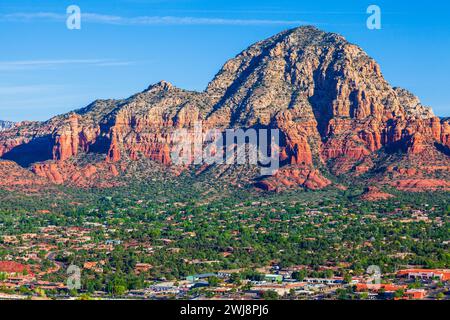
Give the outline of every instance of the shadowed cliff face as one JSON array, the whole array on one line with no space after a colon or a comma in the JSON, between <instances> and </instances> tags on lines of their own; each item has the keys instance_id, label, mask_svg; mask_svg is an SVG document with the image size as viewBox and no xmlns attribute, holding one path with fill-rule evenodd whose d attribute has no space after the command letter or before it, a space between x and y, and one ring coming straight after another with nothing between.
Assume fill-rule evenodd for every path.
<instances>
[{"instance_id":1,"label":"shadowed cliff face","mask_svg":"<svg viewBox=\"0 0 450 320\"><path fill-rule=\"evenodd\" d=\"M178 128L192 128L195 122L202 121L204 128L240 128L263 127L280 129L282 136L280 155L283 168L274 176L258 181L257 186L270 190L300 187L319 189L333 184L329 176L360 177L373 181L415 191L426 189L447 189L450 178L450 121L438 118L413 95L404 89L391 87L384 78L377 63L355 45L349 43L340 35L323 32L313 27L302 27L286 31L253 45L227 62L203 92L193 92L179 89L164 81L151 86L146 90L125 100L108 100L96 101L87 107L42 123L29 122L19 124L0 133L0 156L30 169L37 175L55 183L76 183L80 185L97 185L101 182L118 179L131 169L133 161L148 159L174 170L170 153L171 133Z\"/></svg>"}]
</instances>

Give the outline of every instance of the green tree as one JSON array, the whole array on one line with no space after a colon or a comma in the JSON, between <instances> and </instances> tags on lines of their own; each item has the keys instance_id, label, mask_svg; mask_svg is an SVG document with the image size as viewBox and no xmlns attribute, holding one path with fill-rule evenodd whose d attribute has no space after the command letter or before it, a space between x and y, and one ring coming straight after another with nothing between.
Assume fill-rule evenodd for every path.
<instances>
[{"instance_id":1,"label":"green tree","mask_svg":"<svg viewBox=\"0 0 450 320\"><path fill-rule=\"evenodd\" d=\"M208 278L208 283L210 287L217 287L219 285L220 281L221 280L217 277L213 276Z\"/></svg>"},{"instance_id":2,"label":"green tree","mask_svg":"<svg viewBox=\"0 0 450 320\"><path fill-rule=\"evenodd\" d=\"M277 292L273 290L267 290L262 294L262 298L265 300L278 300L279 298L279 296Z\"/></svg>"},{"instance_id":3,"label":"green tree","mask_svg":"<svg viewBox=\"0 0 450 320\"><path fill-rule=\"evenodd\" d=\"M241 285L241 277L239 273L232 273L230 277L230 282L237 285Z\"/></svg>"},{"instance_id":4,"label":"green tree","mask_svg":"<svg viewBox=\"0 0 450 320\"><path fill-rule=\"evenodd\" d=\"M396 291L395 290L394 297L397 298L402 298L404 296L405 292L405 290L404 289L400 289Z\"/></svg>"},{"instance_id":5,"label":"green tree","mask_svg":"<svg viewBox=\"0 0 450 320\"><path fill-rule=\"evenodd\" d=\"M307 271L304 269L303 269L299 271L294 271L291 276L292 278L297 280L299 281L303 281L306 276L307 276Z\"/></svg>"},{"instance_id":6,"label":"green tree","mask_svg":"<svg viewBox=\"0 0 450 320\"><path fill-rule=\"evenodd\" d=\"M436 299L441 300L445 297L444 293L440 292L436 295Z\"/></svg>"},{"instance_id":7,"label":"green tree","mask_svg":"<svg viewBox=\"0 0 450 320\"><path fill-rule=\"evenodd\" d=\"M346 273L343 278L344 283L348 284L352 281L352 277L351 274L347 273Z\"/></svg>"}]
</instances>

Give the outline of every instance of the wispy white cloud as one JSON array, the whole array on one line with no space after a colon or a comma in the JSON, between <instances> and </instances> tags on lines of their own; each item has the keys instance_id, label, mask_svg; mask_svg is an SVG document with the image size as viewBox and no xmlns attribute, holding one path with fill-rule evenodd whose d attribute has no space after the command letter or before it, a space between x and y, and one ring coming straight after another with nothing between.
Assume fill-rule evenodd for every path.
<instances>
[{"instance_id":1,"label":"wispy white cloud","mask_svg":"<svg viewBox=\"0 0 450 320\"><path fill-rule=\"evenodd\" d=\"M86 13L81 16L88 22L122 25L297 25L306 23L305 21L297 20L277 20L255 19L235 19L213 18L191 17L161 16L151 16L129 17L114 16L89 13Z\"/></svg>"},{"instance_id":2,"label":"wispy white cloud","mask_svg":"<svg viewBox=\"0 0 450 320\"><path fill-rule=\"evenodd\" d=\"M185 16L146 16L128 17L112 15L107 15L95 13L85 13L81 12L82 22L103 24L120 25L228 25L247 26L252 25L256 26L261 25L290 25L311 24L311 22L300 20L258 19L236 19L195 17ZM38 12L36 13L16 13L0 15L0 21L31 21L35 20L56 21L62 21L66 19L66 15L48 12Z\"/></svg>"},{"instance_id":3,"label":"wispy white cloud","mask_svg":"<svg viewBox=\"0 0 450 320\"><path fill-rule=\"evenodd\" d=\"M24 70L33 69L49 69L49 68L65 66L82 65L101 67L112 66L119 66L130 65L134 63L133 61L124 61L108 59L59 59L57 60L30 60L8 61L0 61L0 71Z\"/></svg>"},{"instance_id":4,"label":"wispy white cloud","mask_svg":"<svg viewBox=\"0 0 450 320\"><path fill-rule=\"evenodd\" d=\"M9 85L5 86L0 86L0 95L4 96L7 95L15 95L34 94L58 90L60 90L65 87L61 85L44 85L38 84L40 85L27 85L13 86Z\"/></svg>"},{"instance_id":5,"label":"wispy white cloud","mask_svg":"<svg viewBox=\"0 0 450 320\"><path fill-rule=\"evenodd\" d=\"M55 13L49 12L32 12L28 13L20 12L15 12L17 13L1 14L0 15L0 20L3 21L20 21L43 20L65 20L67 15Z\"/></svg>"}]
</instances>

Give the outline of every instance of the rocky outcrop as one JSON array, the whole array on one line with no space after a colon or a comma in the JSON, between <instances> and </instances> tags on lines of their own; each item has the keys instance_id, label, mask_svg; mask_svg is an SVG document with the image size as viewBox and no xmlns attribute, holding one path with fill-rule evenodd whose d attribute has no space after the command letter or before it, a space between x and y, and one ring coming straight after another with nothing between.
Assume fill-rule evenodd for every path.
<instances>
[{"instance_id":1,"label":"rocky outcrop","mask_svg":"<svg viewBox=\"0 0 450 320\"><path fill-rule=\"evenodd\" d=\"M38 163L33 165L31 171L39 177L43 178L54 184L65 184L74 185L80 187L91 187L95 186L100 187L110 187L120 185L122 183L113 179L121 174L119 170L114 164L107 164L106 162L81 166L68 162L57 161L57 162Z\"/></svg>"},{"instance_id":2,"label":"rocky outcrop","mask_svg":"<svg viewBox=\"0 0 450 320\"><path fill-rule=\"evenodd\" d=\"M11 161L0 160L0 187L3 189L13 190L19 187L35 187L44 185L49 183L46 179L42 179L38 177L28 170L21 167L15 162Z\"/></svg>"},{"instance_id":3,"label":"rocky outcrop","mask_svg":"<svg viewBox=\"0 0 450 320\"><path fill-rule=\"evenodd\" d=\"M377 201L386 200L394 197L394 196L388 193L382 191L378 188L374 186L370 186L365 189L365 190L363 194L361 195L360 199L368 201Z\"/></svg>"},{"instance_id":4,"label":"rocky outcrop","mask_svg":"<svg viewBox=\"0 0 450 320\"><path fill-rule=\"evenodd\" d=\"M439 179L429 179L424 178L420 179L407 179L391 182L391 185L402 191L418 192L425 191L450 191L450 182L445 180Z\"/></svg>"},{"instance_id":5,"label":"rocky outcrop","mask_svg":"<svg viewBox=\"0 0 450 320\"><path fill-rule=\"evenodd\" d=\"M441 129L441 133L440 140L443 145L449 149L450 149L450 119L447 119L442 121Z\"/></svg>"},{"instance_id":6,"label":"rocky outcrop","mask_svg":"<svg viewBox=\"0 0 450 320\"><path fill-rule=\"evenodd\" d=\"M314 190L322 189L330 185L331 183L328 179L324 178L318 170L313 170L306 168L297 168L293 167L289 168L282 169L275 174L275 175L255 184L259 188L268 191L275 191L279 192L291 188L295 188L302 187L307 189Z\"/></svg>"},{"instance_id":7,"label":"rocky outcrop","mask_svg":"<svg viewBox=\"0 0 450 320\"><path fill-rule=\"evenodd\" d=\"M62 127L58 128L56 132L53 135L54 142L53 151L53 159L63 161L77 155L80 144L81 133L81 129L79 126L79 116L75 114L71 114L66 123L64 123Z\"/></svg>"}]
</instances>

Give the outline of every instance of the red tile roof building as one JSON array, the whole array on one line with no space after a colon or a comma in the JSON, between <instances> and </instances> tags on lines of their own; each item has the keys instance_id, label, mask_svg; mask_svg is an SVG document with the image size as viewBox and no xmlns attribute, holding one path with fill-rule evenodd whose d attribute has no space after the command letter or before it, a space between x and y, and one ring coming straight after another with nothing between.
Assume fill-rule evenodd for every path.
<instances>
[{"instance_id":1,"label":"red tile roof building","mask_svg":"<svg viewBox=\"0 0 450 320\"><path fill-rule=\"evenodd\" d=\"M0 261L0 273L15 274L25 274L32 275L32 273L30 267L13 261Z\"/></svg>"},{"instance_id":2,"label":"red tile roof building","mask_svg":"<svg viewBox=\"0 0 450 320\"><path fill-rule=\"evenodd\" d=\"M410 289L405 292L404 296L407 299L413 300L424 299L426 295L426 291L422 289Z\"/></svg>"},{"instance_id":3,"label":"red tile roof building","mask_svg":"<svg viewBox=\"0 0 450 320\"><path fill-rule=\"evenodd\" d=\"M375 292L380 292L378 291L383 290L386 292L394 292L401 289L405 289L408 287L405 285L385 284L372 284L358 283L356 286L356 291L359 292L364 292L368 291Z\"/></svg>"},{"instance_id":4,"label":"red tile roof building","mask_svg":"<svg viewBox=\"0 0 450 320\"><path fill-rule=\"evenodd\" d=\"M404 269L406 270L401 270L397 272L397 276L401 277L416 278L427 279L431 279L436 277L440 279L442 281L446 281L450 280L450 270L448 269Z\"/></svg>"}]
</instances>

